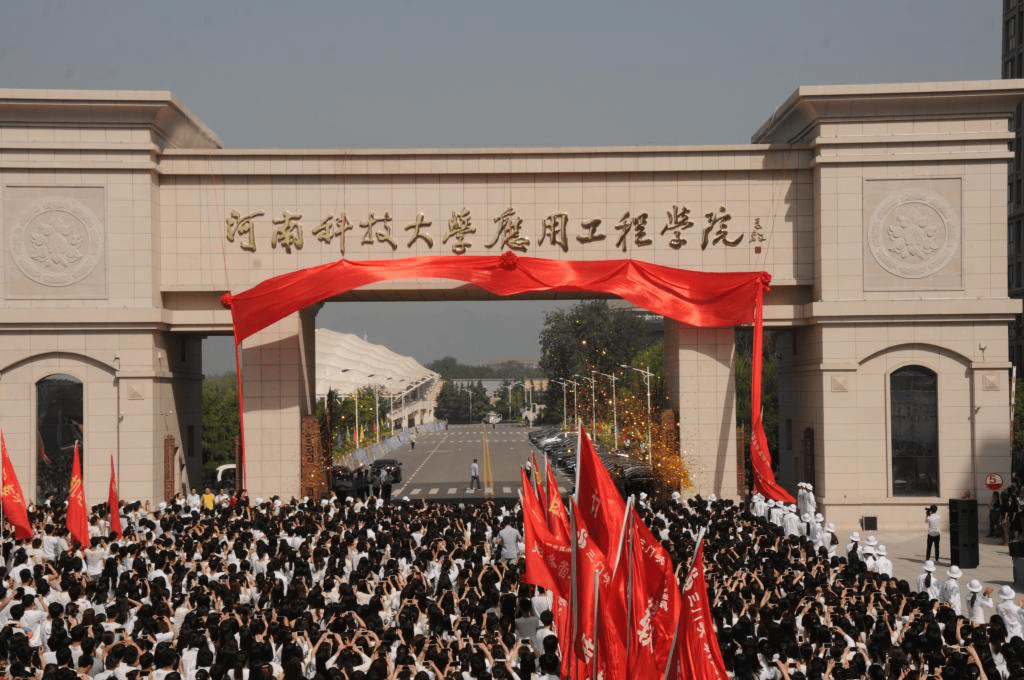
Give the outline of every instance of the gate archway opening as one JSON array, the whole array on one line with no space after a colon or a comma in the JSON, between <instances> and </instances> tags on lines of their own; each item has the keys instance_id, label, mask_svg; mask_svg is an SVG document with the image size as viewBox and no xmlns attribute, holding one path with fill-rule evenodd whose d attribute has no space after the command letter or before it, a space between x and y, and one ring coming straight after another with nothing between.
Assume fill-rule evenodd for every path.
<instances>
[{"instance_id":1,"label":"gate archway opening","mask_svg":"<svg viewBox=\"0 0 1024 680\"><path fill-rule=\"evenodd\" d=\"M472 284L495 295L506 296L545 291L570 292L593 292L610 294L688 326L718 328L749 324L754 326L753 361L751 387L751 457L755 489L766 497L795 503L791 495L776 484L760 414L763 329L763 299L772 277L766 272L695 272L631 260L567 261L522 257L507 251L499 256L429 256L380 261L355 261L342 260L273 277L237 295L225 294L220 301L232 314L241 424L242 480L246 476L244 397L240 352L242 341L285 317L355 289L378 282L403 279L449 279Z\"/></svg>"}]
</instances>

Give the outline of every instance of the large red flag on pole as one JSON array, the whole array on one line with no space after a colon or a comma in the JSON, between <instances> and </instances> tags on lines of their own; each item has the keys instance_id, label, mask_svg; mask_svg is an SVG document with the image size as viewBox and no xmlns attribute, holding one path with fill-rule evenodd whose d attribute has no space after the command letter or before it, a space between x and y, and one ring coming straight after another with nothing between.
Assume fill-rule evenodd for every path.
<instances>
[{"instance_id":1,"label":"large red flag on pole","mask_svg":"<svg viewBox=\"0 0 1024 680\"><path fill-rule=\"evenodd\" d=\"M111 468L109 489L108 496L108 506L110 514L110 530L117 535L118 539L122 537L122 529L119 512L119 501L117 483L115 471L113 455L111 453Z\"/></svg>"},{"instance_id":2,"label":"large red flag on pole","mask_svg":"<svg viewBox=\"0 0 1024 680\"><path fill-rule=\"evenodd\" d=\"M683 610L678 620L678 641L675 651L676 658L673 665L677 670L677 677L698 680L726 680L728 676L718 643L711 616L703 565L703 530L698 538L694 556L682 592ZM666 669L666 678L671 677Z\"/></svg>"},{"instance_id":3,"label":"large red flag on pole","mask_svg":"<svg viewBox=\"0 0 1024 680\"><path fill-rule=\"evenodd\" d=\"M671 558L631 506L627 522L630 527L628 559L629 624L627 645L629 676L635 678L657 678L663 674L672 649L676 623L681 612L681 597Z\"/></svg>"},{"instance_id":4,"label":"large red flag on pole","mask_svg":"<svg viewBox=\"0 0 1024 680\"><path fill-rule=\"evenodd\" d=\"M610 565L614 568L618 552L626 505L621 495L597 454L583 427L579 431L579 445L577 465L578 483L576 493L576 500L589 532L603 554L611 557Z\"/></svg>"},{"instance_id":5,"label":"large red flag on pole","mask_svg":"<svg viewBox=\"0 0 1024 680\"><path fill-rule=\"evenodd\" d=\"M571 588L571 549L568 541L552 535L545 524L539 504L525 469L520 469L523 480L522 500L524 529L526 550L526 571L523 577L525 582L541 586L552 591L554 598L569 596Z\"/></svg>"},{"instance_id":6,"label":"large red flag on pole","mask_svg":"<svg viewBox=\"0 0 1024 680\"><path fill-rule=\"evenodd\" d=\"M82 550L89 544L88 517L84 494L83 480L81 470L79 451L79 444L76 440L74 454L72 472L69 489L66 524L70 534L79 544Z\"/></svg>"},{"instance_id":7,"label":"large red flag on pole","mask_svg":"<svg viewBox=\"0 0 1024 680\"><path fill-rule=\"evenodd\" d=\"M553 536L565 542L568 546L571 542L570 535L571 535L567 511L558 488L558 484L550 461L546 459L547 489L548 504L547 509L547 525Z\"/></svg>"},{"instance_id":8,"label":"large red flag on pole","mask_svg":"<svg viewBox=\"0 0 1024 680\"><path fill-rule=\"evenodd\" d=\"M574 543L576 569L576 625L573 651L577 661L577 669L585 669L584 677L624 680L626 676L624 594L625 579L624 572L615 573L611 563L617 555L606 556L594 540L585 518L575 501L570 501L577 531Z\"/></svg>"},{"instance_id":9,"label":"large red flag on pole","mask_svg":"<svg viewBox=\"0 0 1024 680\"><path fill-rule=\"evenodd\" d=\"M0 431L0 449L2 449L2 477L0 481L2 488L2 513L15 528L15 539L33 539L34 533L28 518L27 509L20 485L10 460L2 431Z\"/></svg>"}]
</instances>

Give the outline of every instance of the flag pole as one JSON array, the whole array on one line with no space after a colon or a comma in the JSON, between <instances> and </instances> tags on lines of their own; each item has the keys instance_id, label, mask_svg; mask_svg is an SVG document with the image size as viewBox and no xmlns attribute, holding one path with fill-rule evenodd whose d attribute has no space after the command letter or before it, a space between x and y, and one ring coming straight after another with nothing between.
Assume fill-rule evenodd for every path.
<instances>
[{"instance_id":1,"label":"flag pole","mask_svg":"<svg viewBox=\"0 0 1024 680\"><path fill-rule=\"evenodd\" d=\"M3 509L3 504L4 503L0 502L0 537L3 533L3 522L4 518ZM0 493L3 489L3 465L0 465ZM4 438L3 437L2 431L0 431L0 439ZM6 446L4 441L4 451L6 454Z\"/></svg>"},{"instance_id":2,"label":"flag pole","mask_svg":"<svg viewBox=\"0 0 1024 680\"><path fill-rule=\"evenodd\" d=\"M593 625L594 636L593 645L594 645L592 671L592 677L600 677L599 654L599 611L600 605L599 596L600 590L599 586L600 582L600 569L595 569L593 575L593 590L594 602Z\"/></svg>"},{"instance_id":3,"label":"flag pole","mask_svg":"<svg viewBox=\"0 0 1024 680\"><path fill-rule=\"evenodd\" d=\"M665 668L664 680L668 680L669 674L676 649L676 645L678 638L679 626L681 615L677 615L673 638ZM688 576L692 569L697 553L698 553L706 531L706 527L703 527L698 535L695 545L694 551L687 568L686 573Z\"/></svg>"},{"instance_id":4,"label":"flag pole","mask_svg":"<svg viewBox=\"0 0 1024 680\"><path fill-rule=\"evenodd\" d=\"M582 442L582 438L585 434L582 427L579 427L576 450L576 459L575 482L572 497L579 503L578 492L580 477L580 455Z\"/></svg>"},{"instance_id":5,"label":"flag pole","mask_svg":"<svg viewBox=\"0 0 1024 680\"><path fill-rule=\"evenodd\" d=\"M575 644L578 627L578 612L577 581L576 577L578 566L576 543L576 522L574 504L570 503L569 513L570 525L570 535L571 595L570 603L571 609L569 643L566 656L569 660L571 674L574 679L577 674L577 666L575 658Z\"/></svg>"},{"instance_id":6,"label":"flag pole","mask_svg":"<svg viewBox=\"0 0 1024 680\"><path fill-rule=\"evenodd\" d=\"M633 623L632 621L633 567L633 549L634 533L631 530L627 532L626 538L628 542L628 557L626 562L627 570L626 603L626 617L627 619L626 630L631 632ZM626 658L629 658L632 636L627 631L626 642ZM632 528L633 517L627 513L624 524L628 522ZM632 494L627 502L627 511L632 501ZM615 568L618 569L618 563Z\"/></svg>"}]
</instances>

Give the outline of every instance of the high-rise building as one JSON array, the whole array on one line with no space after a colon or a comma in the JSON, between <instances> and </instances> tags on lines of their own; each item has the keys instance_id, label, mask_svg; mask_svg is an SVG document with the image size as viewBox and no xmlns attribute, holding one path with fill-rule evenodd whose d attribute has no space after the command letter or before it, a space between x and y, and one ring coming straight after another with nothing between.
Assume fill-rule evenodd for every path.
<instances>
[{"instance_id":1,"label":"high-rise building","mask_svg":"<svg viewBox=\"0 0 1024 680\"><path fill-rule=\"evenodd\" d=\"M1007 281L1009 297L1024 298L1024 227L1024 171L1022 167L1022 152L1024 148L1024 117L1021 104L1017 104L1011 114L1010 127L1014 133L1013 148L1014 156L1008 167L1007 202L1008 210L1008 237L1007 250L1008 258ZM1024 74L1024 42L1021 37L1024 26L1024 0L1004 0L1003 17L1002 64L1002 79L1020 79ZM1017 367L1017 376L1024 375L1024 316L1018 315L1009 328L1009 361Z\"/></svg>"}]
</instances>

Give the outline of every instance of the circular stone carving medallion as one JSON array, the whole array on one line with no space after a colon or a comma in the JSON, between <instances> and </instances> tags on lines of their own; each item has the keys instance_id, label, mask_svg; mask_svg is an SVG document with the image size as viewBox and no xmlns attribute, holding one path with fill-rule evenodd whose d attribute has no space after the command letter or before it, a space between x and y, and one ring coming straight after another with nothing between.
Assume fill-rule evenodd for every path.
<instances>
[{"instance_id":1,"label":"circular stone carving medallion","mask_svg":"<svg viewBox=\"0 0 1024 680\"><path fill-rule=\"evenodd\" d=\"M868 245L873 256L880 266L892 274L904 278L914 279L927 277L941 270L957 252L960 242L960 224L958 216L948 202L935 192L925 189L912 189L890 194L876 208L868 225Z\"/></svg>"},{"instance_id":2,"label":"circular stone carving medallion","mask_svg":"<svg viewBox=\"0 0 1024 680\"><path fill-rule=\"evenodd\" d=\"M12 258L20 270L30 279L43 285L55 287L72 285L85 278L95 268L103 253L103 234L95 214L79 201L65 198L49 198L34 201L19 216L10 234L8 242Z\"/></svg>"}]
</instances>

